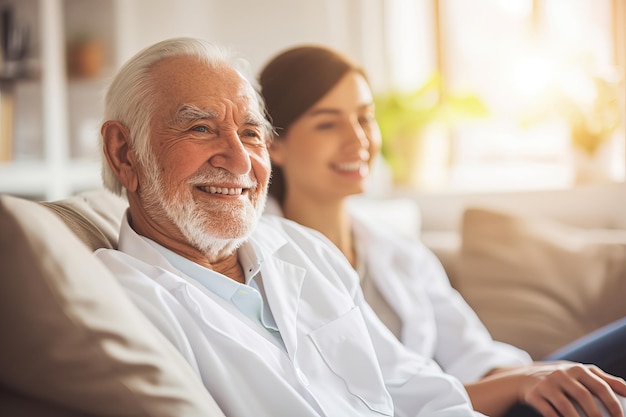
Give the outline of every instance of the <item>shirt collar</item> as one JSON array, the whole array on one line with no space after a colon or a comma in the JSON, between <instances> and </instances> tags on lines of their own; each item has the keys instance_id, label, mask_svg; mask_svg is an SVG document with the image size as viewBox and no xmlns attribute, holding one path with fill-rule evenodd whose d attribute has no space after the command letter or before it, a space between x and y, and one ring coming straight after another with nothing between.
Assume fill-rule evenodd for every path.
<instances>
[{"instance_id":1,"label":"shirt collar","mask_svg":"<svg viewBox=\"0 0 626 417\"><path fill-rule=\"evenodd\" d=\"M237 290L243 285L225 276L198 264L178 254L148 238L141 236L141 238L157 251L176 269L199 282L205 287L217 295L226 300L230 300ZM238 251L239 260L243 270L246 285L249 285L251 281L260 270L263 259L257 255L250 243L245 243Z\"/></svg>"}]
</instances>

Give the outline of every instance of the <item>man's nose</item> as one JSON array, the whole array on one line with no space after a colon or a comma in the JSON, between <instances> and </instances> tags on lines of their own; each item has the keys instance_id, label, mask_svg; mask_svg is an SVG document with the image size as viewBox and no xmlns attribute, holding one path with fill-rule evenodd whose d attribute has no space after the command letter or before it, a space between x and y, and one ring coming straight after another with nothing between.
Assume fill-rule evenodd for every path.
<instances>
[{"instance_id":1,"label":"man's nose","mask_svg":"<svg viewBox=\"0 0 626 417\"><path fill-rule=\"evenodd\" d=\"M251 169L251 161L249 153L241 141L236 130L232 130L223 133L215 143L216 148L209 161L212 166L225 169L234 174L240 175L247 174Z\"/></svg>"}]
</instances>

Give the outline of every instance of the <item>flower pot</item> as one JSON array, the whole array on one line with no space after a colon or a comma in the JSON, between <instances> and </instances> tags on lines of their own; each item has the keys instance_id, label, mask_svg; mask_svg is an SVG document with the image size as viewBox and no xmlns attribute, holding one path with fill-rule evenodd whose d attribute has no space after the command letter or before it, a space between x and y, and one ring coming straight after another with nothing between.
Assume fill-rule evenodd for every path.
<instances>
[{"instance_id":1,"label":"flower pot","mask_svg":"<svg viewBox=\"0 0 626 417\"><path fill-rule=\"evenodd\" d=\"M68 63L70 77L71 76L82 78L94 78L100 76L104 61L104 46L102 42L95 40L92 41L79 42L70 46L68 53Z\"/></svg>"}]
</instances>

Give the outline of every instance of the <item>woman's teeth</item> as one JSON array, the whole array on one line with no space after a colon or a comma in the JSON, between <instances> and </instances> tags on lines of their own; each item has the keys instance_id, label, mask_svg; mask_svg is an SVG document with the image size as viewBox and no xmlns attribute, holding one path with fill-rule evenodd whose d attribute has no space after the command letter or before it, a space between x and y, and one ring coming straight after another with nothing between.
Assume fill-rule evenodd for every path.
<instances>
[{"instance_id":1,"label":"woman's teeth","mask_svg":"<svg viewBox=\"0 0 626 417\"><path fill-rule=\"evenodd\" d=\"M356 162L342 163L336 164L336 166L338 170L351 172L359 171L364 164L361 160Z\"/></svg>"}]
</instances>

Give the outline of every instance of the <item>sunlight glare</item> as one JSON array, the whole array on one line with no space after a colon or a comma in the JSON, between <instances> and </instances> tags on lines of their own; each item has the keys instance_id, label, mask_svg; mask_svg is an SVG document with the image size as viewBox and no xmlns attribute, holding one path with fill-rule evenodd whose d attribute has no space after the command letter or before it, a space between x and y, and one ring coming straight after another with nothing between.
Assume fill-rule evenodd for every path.
<instances>
[{"instance_id":1,"label":"sunlight glare","mask_svg":"<svg viewBox=\"0 0 626 417\"><path fill-rule=\"evenodd\" d=\"M514 87L520 98L524 100L532 100L541 96L555 80L556 71L554 62L535 54L524 58L517 65L512 75Z\"/></svg>"},{"instance_id":2,"label":"sunlight glare","mask_svg":"<svg viewBox=\"0 0 626 417\"><path fill-rule=\"evenodd\" d=\"M499 0L498 4L505 12L522 17L527 17L531 15L533 6L533 0Z\"/></svg>"}]
</instances>

